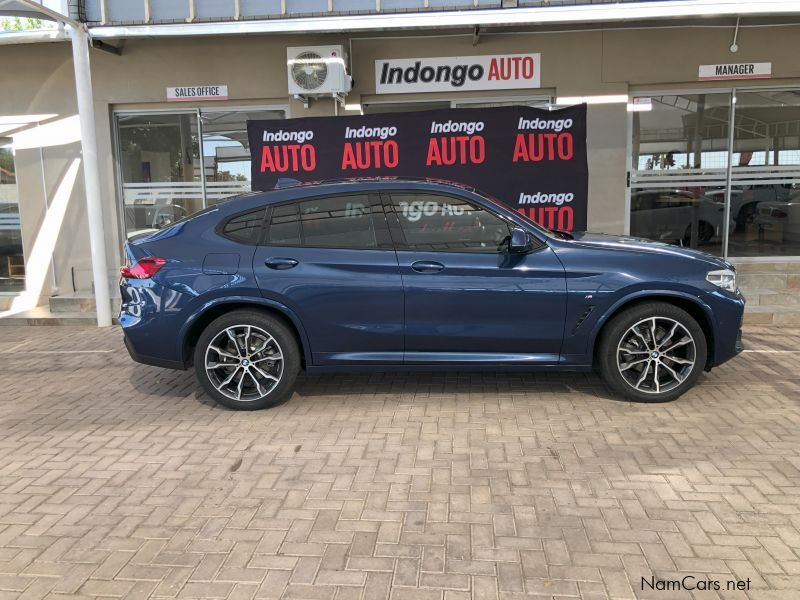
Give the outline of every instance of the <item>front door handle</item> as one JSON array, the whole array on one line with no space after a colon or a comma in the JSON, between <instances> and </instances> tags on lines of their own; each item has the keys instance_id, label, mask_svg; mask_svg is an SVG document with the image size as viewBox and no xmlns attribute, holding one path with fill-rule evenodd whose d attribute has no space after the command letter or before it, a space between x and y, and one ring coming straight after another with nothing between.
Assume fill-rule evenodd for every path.
<instances>
[{"instance_id":1,"label":"front door handle","mask_svg":"<svg viewBox=\"0 0 800 600\"><path fill-rule=\"evenodd\" d=\"M443 264L433 261L417 261L411 264L412 270L419 273L436 273L441 271L445 268Z\"/></svg>"},{"instance_id":2,"label":"front door handle","mask_svg":"<svg viewBox=\"0 0 800 600\"><path fill-rule=\"evenodd\" d=\"M269 268L276 270L283 270L290 269L298 265L298 261L291 258L275 257L273 258L269 258L265 260L265 265Z\"/></svg>"}]
</instances>

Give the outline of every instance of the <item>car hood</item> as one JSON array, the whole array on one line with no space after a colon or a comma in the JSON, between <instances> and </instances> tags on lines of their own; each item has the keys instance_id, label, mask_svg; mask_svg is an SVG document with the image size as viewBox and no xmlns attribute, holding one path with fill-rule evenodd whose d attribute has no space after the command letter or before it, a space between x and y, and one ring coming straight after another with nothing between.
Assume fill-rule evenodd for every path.
<instances>
[{"instance_id":1,"label":"car hood","mask_svg":"<svg viewBox=\"0 0 800 600\"><path fill-rule=\"evenodd\" d=\"M711 265L717 268L733 268L731 264L718 257L700 251L655 241L623 235L591 233L573 233L573 240L558 240L566 245L573 244L585 247L592 247L630 252L668 255L701 262Z\"/></svg>"}]
</instances>

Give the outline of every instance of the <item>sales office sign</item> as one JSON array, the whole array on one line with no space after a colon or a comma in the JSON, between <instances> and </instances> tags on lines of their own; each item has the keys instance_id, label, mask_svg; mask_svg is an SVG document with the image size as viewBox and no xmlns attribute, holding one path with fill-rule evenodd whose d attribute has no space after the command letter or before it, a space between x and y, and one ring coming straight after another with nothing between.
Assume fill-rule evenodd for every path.
<instances>
[{"instance_id":1,"label":"sales office sign","mask_svg":"<svg viewBox=\"0 0 800 600\"><path fill-rule=\"evenodd\" d=\"M228 85L202 85L200 86L189 86L167 87L167 101L194 101L217 100L228 100Z\"/></svg>"},{"instance_id":2,"label":"sales office sign","mask_svg":"<svg viewBox=\"0 0 800 600\"><path fill-rule=\"evenodd\" d=\"M539 53L525 54L492 55L398 59L380 59L375 61L376 94L513 89L541 88L541 62Z\"/></svg>"}]
</instances>

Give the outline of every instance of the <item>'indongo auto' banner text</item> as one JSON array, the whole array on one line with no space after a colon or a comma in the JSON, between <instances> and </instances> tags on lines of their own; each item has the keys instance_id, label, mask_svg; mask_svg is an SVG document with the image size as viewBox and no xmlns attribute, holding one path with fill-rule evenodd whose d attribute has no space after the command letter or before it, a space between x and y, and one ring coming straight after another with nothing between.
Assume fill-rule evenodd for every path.
<instances>
[{"instance_id":1,"label":"'indongo auto' banner text","mask_svg":"<svg viewBox=\"0 0 800 600\"><path fill-rule=\"evenodd\" d=\"M259 120L247 122L252 161L252 189L264 191L272 189L282 180L305 182L367 177L407 177L440 179L469 185L501 201L545 227L567 231L586 230L588 177L586 149L586 105L580 105L552 111L521 106L490 108L456 109L340 117L314 117L283 120Z\"/></svg>"}]
</instances>

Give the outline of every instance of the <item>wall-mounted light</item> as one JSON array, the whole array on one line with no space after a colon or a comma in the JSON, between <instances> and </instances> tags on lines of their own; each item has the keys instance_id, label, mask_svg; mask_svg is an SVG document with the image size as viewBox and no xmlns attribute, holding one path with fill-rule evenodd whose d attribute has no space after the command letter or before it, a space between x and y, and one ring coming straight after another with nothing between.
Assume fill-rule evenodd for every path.
<instances>
[{"instance_id":1,"label":"wall-mounted light","mask_svg":"<svg viewBox=\"0 0 800 600\"><path fill-rule=\"evenodd\" d=\"M630 97L626 94L613 94L609 95L572 96L557 97L555 104L558 105L572 105L584 103L589 104L603 104L628 103Z\"/></svg>"},{"instance_id":2,"label":"wall-mounted light","mask_svg":"<svg viewBox=\"0 0 800 600\"><path fill-rule=\"evenodd\" d=\"M737 42L740 22L740 17L737 17L737 19L732 43L730 47L730 52L734 53L738 52L739 47Z\"/></svg>"}]
</instances>

